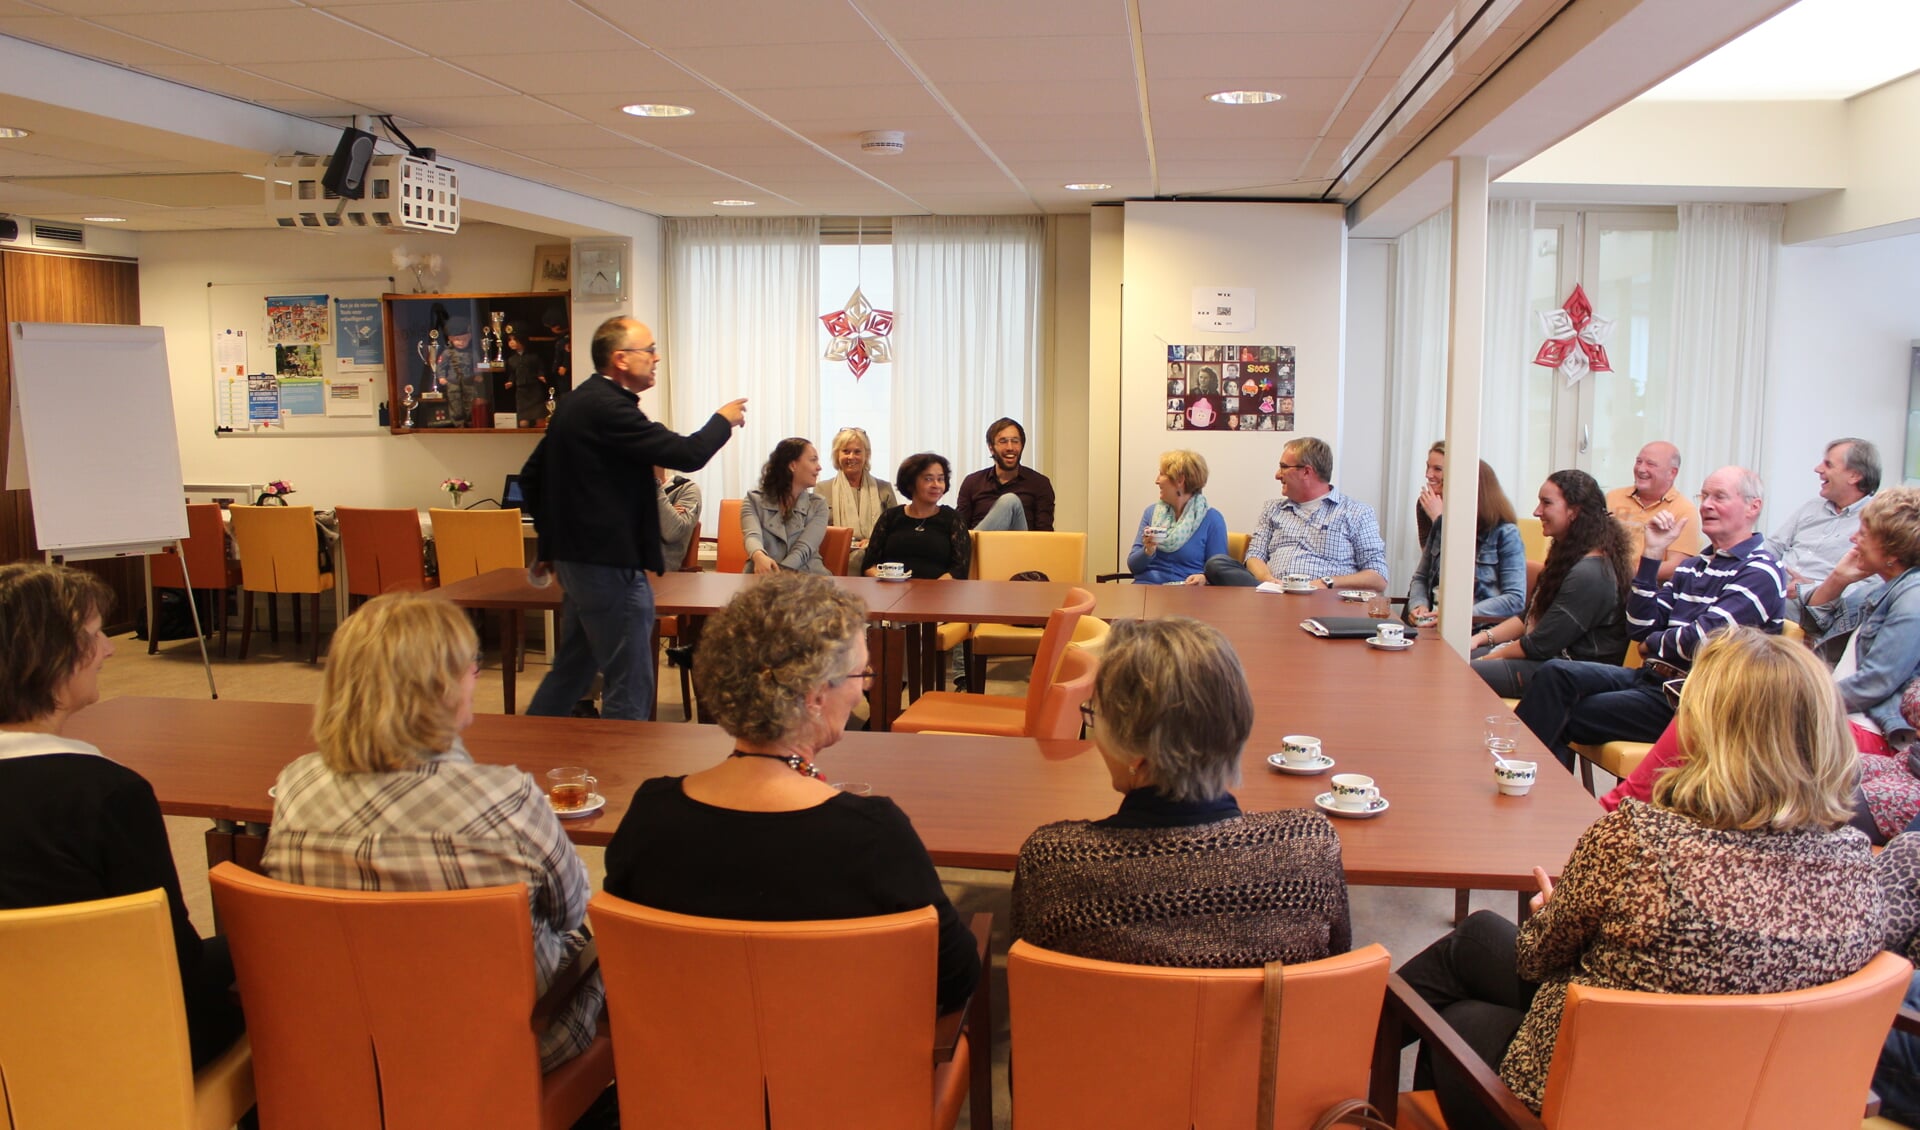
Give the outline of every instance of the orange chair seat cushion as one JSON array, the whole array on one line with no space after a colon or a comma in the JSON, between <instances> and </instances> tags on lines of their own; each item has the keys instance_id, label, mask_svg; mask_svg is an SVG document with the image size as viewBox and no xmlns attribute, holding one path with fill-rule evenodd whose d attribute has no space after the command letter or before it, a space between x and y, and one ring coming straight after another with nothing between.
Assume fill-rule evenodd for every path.
<instances>
[{"instance_id":1,"label":"orange chair seat cushion","mask_svg":"<svg viewBox=\"0 0 1920 1130\"><path fill-rule=\"evenodd\" d=\"M612 1040L603 1022L598 1037L578 1056L556 1067L542 1077L541 1114L543 1130L567 1130L597 1099L614 1071Z\"/></svg>"},{"instance_id":2,"label":"orange chair seat cushion","mask_svg":"<svg viewBox=\"0 0 1920 1130\"><path fill-rule=\"evenodd\" d=\"M239 1121L256 1103L250 1039L244 1033L234 1044L194 1075L195 1108L194 1113L195 1130L227 1130Z\"/></svg>"},{"instance_id":3,"label":"orange chair seat cushion","mask_svg":"<svg viewBox=\"0 0 1920 1130\"><path fill-rule=\"evenodd\" d=\"M937 691L925 693L897 718L893 727L894 731L913 733L938 730L993 736L1022 737L1026 724L1026 700L1024 696L989 696L966 693Z\"/></svg>"},{"instance_id":4,"label":"orange chair seat cushion","mask_svg":"<svg viewBox=\"0 0 1920 1130\"><path fill-rule=\"evenodd\" d=\"M1034 655L1045 628L983 623L975 626L973 636L975 653L985 655Z\"/></svg>"}]
</instances>

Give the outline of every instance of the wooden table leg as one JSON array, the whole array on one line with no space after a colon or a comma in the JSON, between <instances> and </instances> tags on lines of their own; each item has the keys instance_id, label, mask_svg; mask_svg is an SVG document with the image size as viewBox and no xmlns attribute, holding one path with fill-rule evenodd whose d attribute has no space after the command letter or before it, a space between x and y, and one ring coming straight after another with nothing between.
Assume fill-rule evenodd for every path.
<instances>
[{"instance_id":1,"label":"wooden table leg","mask_svg":"<svg viewBox=\"0 0 1920 1130\"><path fill-rule=\"evenodd\" d=\"M511 715L516 713L516 658L519 652L519 643L521 627L521 612L516 609L504 609L501 629L502 681L504 704L504 713Z\"/></svg>"},{"instance_id":2,"label":"wooden table leg","mask_svg":"<svg viewBox=\"0 0 1920 1130\"><path fill-rule=\"evenodd\" d=\"M869 662L875 674L871 689L869 728L875 731L889 731L899 712L900 698L904 680L905 633L900 626L878 623L869 627Z\"/></svg>"}]
</instances>

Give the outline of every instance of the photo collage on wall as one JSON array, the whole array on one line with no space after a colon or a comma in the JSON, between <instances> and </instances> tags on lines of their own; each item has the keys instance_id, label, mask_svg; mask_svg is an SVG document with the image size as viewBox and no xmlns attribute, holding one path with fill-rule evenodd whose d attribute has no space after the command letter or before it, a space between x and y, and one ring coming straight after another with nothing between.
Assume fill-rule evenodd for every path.
<instances>
[{"instance_id":1,"label":"photo collage on wall","mask_svg":"<svg viewBox=\"0 0 1920 1130\"><path fill-rule=\"evenodd\" d=\"M1296 386L1295 351L1293 346L1209 345L1168 345L1167 352L1166 430L1189 430L1266 432L1290 432L1294 430Z\"/></svg>"}]
</instances>

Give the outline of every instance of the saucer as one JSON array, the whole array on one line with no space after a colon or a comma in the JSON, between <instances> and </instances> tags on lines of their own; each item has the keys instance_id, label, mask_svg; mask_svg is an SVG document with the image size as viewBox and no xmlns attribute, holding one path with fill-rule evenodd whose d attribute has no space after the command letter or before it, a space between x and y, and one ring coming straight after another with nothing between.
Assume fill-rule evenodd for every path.
<instances>
[{"instance_id":1,"label":"saucer","mask_svg":"<svg viewBox=\"0 0 1920 1130\"><path fill-rule=\"evenodd\" d=\"M277 799L277 785L273 786L270 786L266 793L270 798Z\"/></svg>"},{"instance_id":2,"label":"saucer","mask_svg":"<svg viewBox=\"0 0 1920 1130\"><path fill-rule=\"evenodd\" d=\"M1313 584L1297 585L1292 585L1282 584L1282 591L1289 594L1308 594L1318 591L1321 586Z\"/></svg>"},{"instance_id":3,"label":"saucer","mask_svg":"<svg viewBox=\"0 0 1920 1130\"><path fill-rule=\"evenodd\" d=\"M584 806L578 808L566 810L555 809L556 815L563 819L575 819L593 814L604 808L607 802L603 795L593 792Z\"/></svg>"},{"instance_id":4,"label":"saucer","mask_svg":"<svg viewBox=\"0 0 1920 1130\"><path fill-rule=\"evenodd\" d=\"M1330 815L1346 818L1359 819L1370 818L1386 811L1391 805L1382 797L1376 797L1367 809L1362 810L1344 809L1334 804L1332 792L1317 794L1314 800L1316 806Z\"/></svg>"},{"instance_id":5,"label":"saucer","mask_svg":"<svg viewBox=\"0 0 1920 1130\"><path fill-rule=\"evenodd\" d=\"M1368 637L1364 640L1368 645L1382 650L1395 651L1404 650L1413 646L1415 641L1404 639L1397 644L1386 642L1377 637Z\"/></svg>"},{"instance_id":6,"label":"saucer","mask_svg":"<svg viewBox=\"0 0 1920 1130\"><path fill-rule=\"evenodd\" d=\"M1349 589L1339 591L1338 594L1343 601L1363 603L1381 594L1368 590Z\"/></svg>"},{"instance_id":7,"label":"saucer","mask_svg":"<svg viewBox=\"0 0 1920 1130\"><path fill-rule=\"evenodd\" d=\"M1312 761L1298 765L1287 762L1282 753L1274 753L1267 760L1271 767L1281 772L1297 775L1312 775L1321 773L1335 765L1335 760L1323 754Z\"/></svg>"},{"instance_id":8,"label":"saucer","mask_svg":"<svg viewBox=\"0 0 1920 1130\"><path fill-rule=\"evenodd\" d=\"M881 575L877 575L875 579L889 583L901 583L914 579L912 574L902 576L892 577Z\"/></svg>"}]
</instances>

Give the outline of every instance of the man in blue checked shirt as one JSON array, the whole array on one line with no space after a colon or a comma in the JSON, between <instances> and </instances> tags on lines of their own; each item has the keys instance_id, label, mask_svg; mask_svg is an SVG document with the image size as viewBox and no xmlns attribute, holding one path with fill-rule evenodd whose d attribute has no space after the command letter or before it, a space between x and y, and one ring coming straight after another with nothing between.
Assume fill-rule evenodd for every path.
<instances>
[{"instance_id":1,"label":"man in blue checked shirt","mask_svg":"<svg viewBox=\"0 0 1920 1130\"><path fill-rule=\"evenodd\" d=\"M1384 591L1388 585L1385 548L1375 513L1368 505L1343 495L1331 486L1332 454L1330 446L1316 437L1302 437L1285 445L1275 478L1281 482L1284 497L1265 503L1250 541L1245 565L1222 553L1207 560L1203 570L1211 585L1250 587L1291 574L1313 577L1326 586Z\"/></svg>"},{"instance_id":2,"label":"man in blue checked shirt","mask_svg":"<svg viewBox=\"0 0 1920 1130\"><path fill-rule=\"evenodd\" d=\"M1647 522L1645 543L1627 603L1628 635L1638 641L1645 662L1637 670L1583 661L1553 660L1539 669L1514 713L1571 771L1575 756L1570 743L1598 744L1610 741L1655 741L1671 720L1675 710L1662 684L1684 676L1708 635L1735 626L1751 626L1776 634L1781 629L1785 592L1784 572L1755 529L1762 505L1762 483L1756 473L1731 465L1707 477L1699 497L1699 515L1708 548L1680 564L1664 586L1657 581L1662 556L1687 523L1664 510Z\"/></svg>"}]
</instances>

